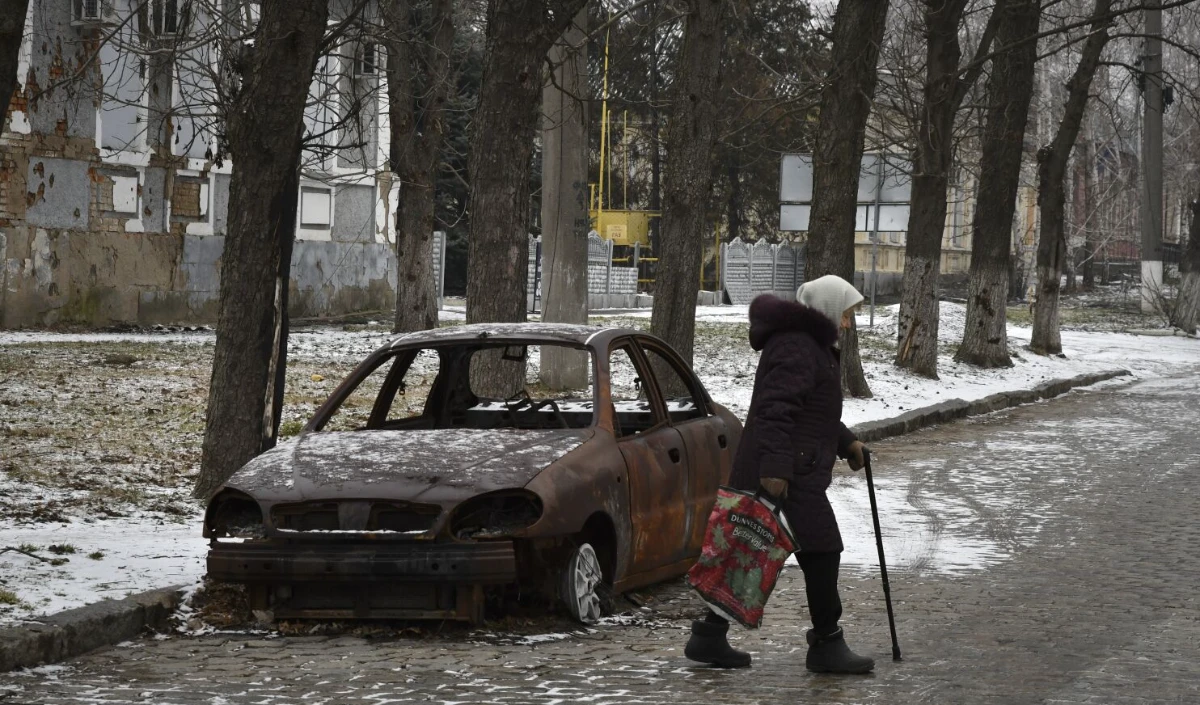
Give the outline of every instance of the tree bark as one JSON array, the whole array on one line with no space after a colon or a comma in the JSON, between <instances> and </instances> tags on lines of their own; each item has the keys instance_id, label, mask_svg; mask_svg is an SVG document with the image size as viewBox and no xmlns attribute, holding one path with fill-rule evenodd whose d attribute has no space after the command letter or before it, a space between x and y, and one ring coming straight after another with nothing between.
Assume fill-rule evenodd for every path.
<instances>
[{"instance_id":1,"label":"tree bark","mask_svg":"<svg viewBox=\"0 0 1200 705\"><path fill-rule=\"evenodd\" d=\"M1059 323L1059 299L1066 255L1065 210L1065 177L1072 149L1078 137L1089 99L1090 87L1109 37L1109 30L1112 20L1107 16L1114 0L1096 0L1092 14L1091 31L1084 43L1080 61L1067 85L1068 96L1064 112L1052 142L1038 151L1038 202L1040 225L1037 259L1037 300L1035 304L1031 350L1039 355L1060 354L1062 350Z\"/></svg>"},{"instance_id":2,"label":"tree bark","mask_svg":"<svg viewBox=\"0 0 1200 705\"><path fill-rule=\"evenodd\" d=\"M660 236L659 263L651 322L651 331L671 345L690 365L693 358L695 320L702 252L712 186L712 163L717 137L717 111L720 69L725 32L725 0L687 0L681 5L686 9L666 141L667 158L663 188L663 211Z\"/></svg>"},{"instance_id":3,"label":"tree bark","mask_svg":"<svg viewBox=\"0 0 1200 705\"><path fill-rule=\"evenodd\" d=\"M467 323L526 321L529 225L531 212L530 187L534 140L536 136L543 78L542 67L548 51L583 6L586 0L489 0L487 9L486 48L478 103L474 116L469 167L471 182L467 296ZM524 386L524 365L503 362L498 354L476 356L472 369L472 385L477 394L505 398Z\"/></svg>"},{"instance_id":4,"label":"tree bark","mask_svg":"<svg viewBox=\"0 0 1200 705\"><path fill-rule=\"evenodd\" d=\"M965 327L963 341L955 357L957 361L987 368L1012 366L1007 343L1007 307L1012 259L1012 230L1024 151L1024 141L1033 89L1038 43L1027 40L1038 32L1041 6L1040 0L1015 0L1001 10L996 42L1001 51L993 58L986 120L982 140L978 196L973 225L973 241Z\"/></svg>"},{"instance_id":5,"label":"tree bark","mask_svg":"<svg viewBox=\"0 0 1200 705\"><path fill-rule=\"evenodd\" d=\"M657 27L651 28L650 86L651 166L650 200L649 207L652 212L661 213L662 154L659 94L659 67L658 36ZM657 257L661 247L661 217L652 217L649 224L650 230L650 244L652 253ZM653 18L658 17L659 7L658 2L652 2L649 16Z\"/></svg>"},{"instance_id":6,"label":"tree bark","mask_svg":"<svg viewBox=\"0 0 1200 705\"><path fill-rule=\"evenodd\" d=\"M865 132L877 80L877 63L889 4L887 0L846 0L838 4L834 20L831 63L822 92L813 167L813 197L806 258L806 279L810 280L833 273L853 284L855 271L855 225L860 165L864 148ZM862 369L856 330L841 331L843 389L854 397L868 397L872 394Z\"/></svg>"},{"instance_id":7,"label":"tree bark","mask_svg":"<svg viewBox=\"0 0 1200 705\"><path fill-rule=\"evenodd\" d=\"M1083 160L1084 164L1083 179L1083 194L1087 205L1086 220L1084 225L1085 245L1085 258L1081 266L1082 287L1083 291L1093 291L1095 287L1095 262L1099 245L1099 230L1098 225L1100 205L1097 201L1095 145L1089 128L1083 143Z\"/></svg>"},{"instance_id":8,"label":"tree bark","mask_svg":"<svg viewBox=\"0 0 1200 705\"><path fill-rule=\"evenodd\" d=\"M253 47L240 67L241 85L227 111L226 134L234 166L230 191L228 228L223 251L216 340L200 472L193 495L206 499L249 459L275 445L281 411L287 340L287 299L292 245L295 233L304 110L328 13L327 0L264 0Z\"/></svg>"},{"instance_id":9,"label":"tree bark","mask_svg":"<svg viewBox=\"0 0 1200 705\"><path fill-rule=\"evenodd\" d=\"M547 322L585 324L588 318L588 292L587 269L589 219L587 199L587 164L586 105L583 100L587 93L586 30L587 12L582 9L561 38L550 50L550 63L554 68L553 79L543 88L543 131L542 218L544 274L543 320ZM582 389L588 385L588 359L585 353L560 347L545 346L541 350L541 381L549 388L559 390Z\"/></svg>"},{"instance_id":10,"label":"tree bark","mask_svg":"<svg viewBox=\"0 0 1200 705\"><path fill-rule=\"evenodd\" d=\"M3 127L12 98L21 79L18 75L19 56L28 8L28 0L0 0L0 128Z\"/></svg>"},{"instance_id":11,"label":"tree bark","mask_svg":"<svg viewBox=\"0 0 1200 705\"><path fill-rule=\"evenodd\" d=\"M454 80L451 59L455 33L453 0L430 0L428 6L419 8L410 0L391 0L384 4L385 40L388 50L388 93L391 136L391 169L400 181L396 218L396 251L398 268L394 332L407 332L436 328L438 324L437 291L433 263L433 234L435 227L435 198L442 146L446 130L445 111Z\"/></svg>"},{"instance_id":12,"label":"tree bark","mask_svg":"<svg viewBox=\"0 0 1200 705\"><path fill-rule=\"evenodd\" d=\"M1200 326L1200 198L1192 201L1189 208L1192 217L1188 233L1188 238L1180 265L1182 279L1177 307L1178 325L1182 331L1195 334Z\"/></svg>"},{"instance_id":13,"label":"tree bark","mask_svg":"<svg viewBox=\"0 0 1200 705\"><path fill-rule=\"evenodd\" d=\"M727 228L726 237L731 241L742 236L742 198L739 167L736 161L736 150L726 165L726 177L729 183L726 208Z\"/></svg>"}]
</instances>

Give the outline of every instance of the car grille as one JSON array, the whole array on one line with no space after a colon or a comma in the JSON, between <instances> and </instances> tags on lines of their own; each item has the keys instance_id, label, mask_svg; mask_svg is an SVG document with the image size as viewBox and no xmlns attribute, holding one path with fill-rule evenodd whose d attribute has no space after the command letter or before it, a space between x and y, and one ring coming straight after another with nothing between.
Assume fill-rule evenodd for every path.
<instances>
[{"instance_id":1,"label":"car grille","mask_svg":"<svg viewBox=\"0 0 1200 705\"><path fill-rule=\"evenodd\" d=\"M439 505L398 502L364 501L338 501L334 502L316 502L278 505L272 509L273 524L277 529L296 532L375 532L404 534L416 536L431 531L442 511Z\"/></svg>"}]
</instances>

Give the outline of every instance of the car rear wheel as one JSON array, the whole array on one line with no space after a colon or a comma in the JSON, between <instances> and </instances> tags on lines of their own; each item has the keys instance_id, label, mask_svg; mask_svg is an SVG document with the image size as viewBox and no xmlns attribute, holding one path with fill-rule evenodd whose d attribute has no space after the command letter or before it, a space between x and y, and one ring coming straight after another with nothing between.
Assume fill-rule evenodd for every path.
<instances>
[{"instance_id":1,"label":"car rear wheel","mask_svg":"<svg viewBox=\"0 0 1200 705\"><path fill-rule=\"evenodd\" d=\"M602 602L599 592L602 588L603 574L595 549L588 543L581 543L573 552L566 564L561 580L561 597L570 614L579 621L585 624L594 624L599 620L602 610Z\"/></svg>"}]
</instances>

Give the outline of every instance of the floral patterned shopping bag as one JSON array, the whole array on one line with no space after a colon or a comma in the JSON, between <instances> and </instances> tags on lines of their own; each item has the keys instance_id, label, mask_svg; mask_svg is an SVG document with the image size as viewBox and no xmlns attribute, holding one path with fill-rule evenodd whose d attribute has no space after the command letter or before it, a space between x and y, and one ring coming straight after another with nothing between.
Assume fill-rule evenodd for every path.
<instances>
[{"instance_id":1,"label":"floral patterned shopping bag","mask_svg":"<svg viewBox=\"0 0 1200 705\"><path fill-rule=\"evenodd\" d=\"M711 514L701 555L688 574L688 581L709 607L718 614L752 629L760 627L766 602L774 587L787 557L796 550L796 542L780 510L761 494L721 487Z\"/></svg>"}]
</instances>

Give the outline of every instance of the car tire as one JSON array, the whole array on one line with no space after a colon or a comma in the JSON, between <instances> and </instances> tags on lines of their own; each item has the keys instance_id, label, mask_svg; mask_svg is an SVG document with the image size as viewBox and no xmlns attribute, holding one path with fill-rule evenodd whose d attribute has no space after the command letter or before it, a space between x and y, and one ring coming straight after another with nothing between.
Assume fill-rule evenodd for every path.
<instances>
[{"instance_id":1,"label":"car tire","mask_svg":"<svg viewBox=\"0 0 1200 705\"><path fill-rule=\"evenodd\" d=\"M599 621L603 611L603 573L595 549L588 543L580 543L566 562L560 581L560 597L572 617L584 624L594 624Z\"/></svg>"}]
</instances>

